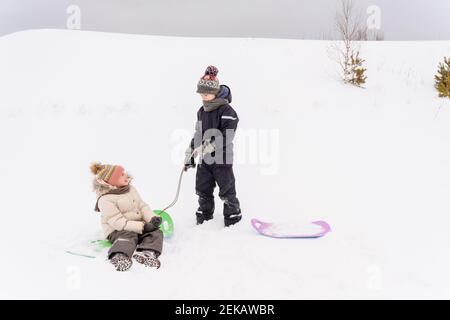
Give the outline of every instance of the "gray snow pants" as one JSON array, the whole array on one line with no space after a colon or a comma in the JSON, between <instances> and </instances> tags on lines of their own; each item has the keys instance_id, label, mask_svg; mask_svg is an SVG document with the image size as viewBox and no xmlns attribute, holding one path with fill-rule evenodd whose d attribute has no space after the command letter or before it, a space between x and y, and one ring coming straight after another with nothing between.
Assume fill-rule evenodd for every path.
<instances>
[{"instance_id":1,"label":"gray snow pants","mask_svg":"<svg viewBox=\"0 0 450 320\"><path fill-rule=\"evenodd\" d=\"M108 252L108 256L109 260L115 253L122 253L126 255L131 258L135 250L137 251L150 250L155 251L157 257L161 254L163 245L163 232L158 228L151 231L147 230L140 234L134 232L128 231L114 231L108 235L107 239L112 242L112 246Z\"/></svg>"}]
</instances>

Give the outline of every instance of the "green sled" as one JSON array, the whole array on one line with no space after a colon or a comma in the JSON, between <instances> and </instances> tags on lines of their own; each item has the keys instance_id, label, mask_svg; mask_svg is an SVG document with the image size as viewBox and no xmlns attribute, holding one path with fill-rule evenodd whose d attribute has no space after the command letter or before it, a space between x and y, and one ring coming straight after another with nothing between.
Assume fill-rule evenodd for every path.
<instances>
[{"instance_id":1,"label":"green sled","mask_svg":"<svg viewBox=\"0 0 450 320\"><path fill-rule=\"evenodd\" d=\"M153 210L153 212L161 217L162 221L160 227L160 229L163 233L165 238L172 236L174 229L174 223L171 217L167 212L160 210Z\"/></svg>"}]
</instances>

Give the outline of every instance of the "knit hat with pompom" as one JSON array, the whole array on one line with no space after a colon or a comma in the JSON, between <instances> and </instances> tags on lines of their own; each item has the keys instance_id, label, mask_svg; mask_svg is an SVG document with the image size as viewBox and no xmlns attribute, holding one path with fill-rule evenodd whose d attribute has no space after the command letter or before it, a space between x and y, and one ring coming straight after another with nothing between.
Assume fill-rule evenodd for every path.
<instances>
[{"instance_id":1,"label":"knit hat with pompom","mask_svg":"<svg viewBox=\"0 0 450 320\"><path fill-rule=\"evenodd\" d=\"M95 163L91 164L90 169L92 173L96 176L96 178L105 182L112 185L116 185L119 179L125 171L123 167L116 165L103 164L96 162L98 163Z\"/></svg>"},{"instance_id":2,"label":"knit hat with pompom","mask_svg":"<svg viewBox=\"0 0 450 320\"><path fill-rule=\"evenodd\" d=\"M204 75L202 76L198 82L197 87L197 93L213 94L217 94L220 90L220 85L218 77L217 79L218 70L216 67L211 65L212 66L208 66L206 70Z\"/></svg>"}]
</instances>

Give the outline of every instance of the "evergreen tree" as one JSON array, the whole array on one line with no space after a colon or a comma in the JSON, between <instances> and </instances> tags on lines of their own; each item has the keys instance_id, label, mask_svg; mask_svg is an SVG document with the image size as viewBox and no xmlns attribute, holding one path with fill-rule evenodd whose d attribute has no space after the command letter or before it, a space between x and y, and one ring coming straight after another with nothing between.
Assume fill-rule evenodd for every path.
<instances>
[{"instance_id":1,"label":"evergreen tree","mask_svg":"<svg viewBox=\"0 0 450 320\"><path fill-rule=\"evenodd\" d=\"M367 77L365 73L367 69L362 67L362 63L366 61L362 59L359 56L359 52L357 51L356 53L352 53L350 57L349 75L348 82L356 86L360 87L364 84L365 84Z\"/></svg>"},{"instance_id":2,"label":"evergreen tree","mask_svg":"<svg viewBox=\"0 0 450 320\"><path fill-rule=\"evenodd\" d=\"M438 68L438 72L435 76L435 87L439 93L439 97L446 97L450 98L450 59L444 57L444 62L439 64Z\"/></svg>"}]
</instances>

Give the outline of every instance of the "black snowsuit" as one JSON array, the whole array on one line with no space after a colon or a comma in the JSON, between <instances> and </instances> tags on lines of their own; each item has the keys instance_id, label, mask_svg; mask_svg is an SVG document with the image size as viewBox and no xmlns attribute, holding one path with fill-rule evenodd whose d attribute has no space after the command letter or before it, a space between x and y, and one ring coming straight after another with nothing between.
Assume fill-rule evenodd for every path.
<instances>
[{"instance_id":1,"label":"black snowsuit","mask_svg":"<svg viewBox=\"0 0 450 320\"><path fill-rule=\"evenodd\" d=\"M232 100L231 91L227 86L222 85L217 97L225 98L228 102L211 111L206 111L203 106L197 111L197 117L196 132L191 142L191 148L196 149L206 140L216 143L215 151L211 153L209 161L205 158L200 161L197 168L196 179L196 193L199 197L199 207L196 213L197 219L197 223L200 224L207 220L212 220L215 206L213 193L216 183L219 187L219 196L224 202L224 209L223 211L225 226L229 226L241 220L241 214L240 203L236 196L235 179L233 171L233 140L239 119L236 112L229 104ZM210 159L216 159L212 163ZM215 129L211 134L211 129Z\"/></svg>"}]
</instances>

